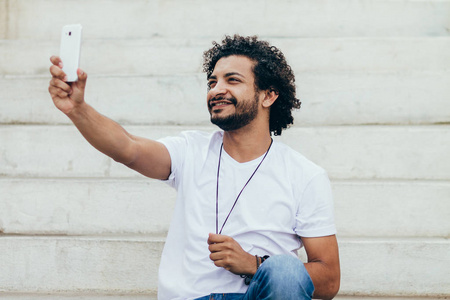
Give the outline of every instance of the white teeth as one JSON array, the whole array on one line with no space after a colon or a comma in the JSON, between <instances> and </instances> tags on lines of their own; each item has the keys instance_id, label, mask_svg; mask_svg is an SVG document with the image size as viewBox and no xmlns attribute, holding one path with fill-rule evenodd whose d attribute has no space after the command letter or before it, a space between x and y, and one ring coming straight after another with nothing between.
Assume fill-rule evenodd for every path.
<instances>
[{"instance_id":1,"label":"white teeth","mask_svg":"<svg viewBox=\"0 0 450 300\"><path fill-rule=\"evenodd\" d=\"M226 102L217 102L219 103L214 103L213 106L224 105L229 104Z\"/></svg>"}]
</instances>

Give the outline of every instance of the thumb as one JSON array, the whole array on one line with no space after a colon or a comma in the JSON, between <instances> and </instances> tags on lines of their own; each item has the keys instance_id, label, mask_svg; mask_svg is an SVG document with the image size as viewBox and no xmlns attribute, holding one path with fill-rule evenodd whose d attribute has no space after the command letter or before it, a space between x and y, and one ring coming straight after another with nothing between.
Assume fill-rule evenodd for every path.
<instances>
[{"instance_id":1,"label":"thumb","mask_svg":"<svg viewBox=\"0 0 450 300\"><path fill-rule=\"evenodd\" d=\"M228 237L220 234L209 233L208 241L208 244L212 244L221 243L225 241Z\"/></svg>"},{"instance_id":2,"label":"thumb","mask_svg":"<svg viewBox=\"0 0 450 300\"><path fill-rule=\"evenodd\" d=\"M87 77L87 73L85 73L82 69L78 68L77 71L78 79L77 84L80 89L84 90L84 89L86 85Z\"/></svg>"},{"instance_id":3,"label":"thumb","mask_svg":"<svg viewBox=\"0 0 450 300\"><path fill-rule=\"evenodd\" d=\"M215 239L216 235L212 233L209 233L207 243L209 244L213 244L215 243Z\"/></svg>"}]
</instances>

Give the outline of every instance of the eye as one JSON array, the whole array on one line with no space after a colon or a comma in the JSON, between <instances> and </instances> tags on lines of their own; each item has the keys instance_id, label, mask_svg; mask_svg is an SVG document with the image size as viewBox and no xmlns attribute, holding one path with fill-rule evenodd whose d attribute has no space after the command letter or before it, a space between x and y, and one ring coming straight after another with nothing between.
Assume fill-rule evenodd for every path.
<instances>
[{"instance_id":1,"label":"eye","mask_svg":"<svg viewBox=\"0 0 450 300\"><path fill-rule=\"evenodd\" d=\"M211 80L209 81L208 81L207 85L208 89L214 88L215 84L216 86L216 81L212 80Z\"/></svg>"},{"instance_id":2,"label":"eye","mask_svg":"<svg viewBox=\"0 0 450 300\"><path fill-rule=\"evenodd\" d=\"M229 81L234 82L240 82L240 80L236 78L232 77L231 78L230 76Z\"/></svg>"}]
</instances>

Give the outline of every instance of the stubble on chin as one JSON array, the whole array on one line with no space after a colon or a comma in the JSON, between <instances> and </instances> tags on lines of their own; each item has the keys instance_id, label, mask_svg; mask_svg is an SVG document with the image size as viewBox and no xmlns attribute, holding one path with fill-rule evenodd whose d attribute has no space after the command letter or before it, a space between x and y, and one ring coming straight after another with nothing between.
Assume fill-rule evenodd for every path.
<instances>
[{"instance_id":1,"label":"stubble on chin","mask_svg":"<svg viewBox=\"0 0 450 300\"><path fill-rule=\"evenodd\" d=\"M247 125L256 118L258 111L258 97L259 96L255 95L254 101L244 102L237 103L239 102L235 98L230 98L226 100L230 101L234 105L235 111L229 115L222 117L221 118L218 114L224 111L220 109L213 113L213 108L209 106L209 111L211 116L210 120L212 124L216 125L220 128L225 131L231 131L239 129ZM216 99L217 100L221 100L224 98Z\"/></svg>"},{"instance_id":2,"label":"stubble on chin","mask_svg":"<svg viewBox=\"0 0 450 300\"><path fill-rule=\"evenodd\" d=\"M247 125L256 118L257 110L253 109L240 113L234 113L224 117L214 116L211 113L211 123L218 126L220 128L225 131L231 131L239 129Z\"/></svg>"}]
</instances>

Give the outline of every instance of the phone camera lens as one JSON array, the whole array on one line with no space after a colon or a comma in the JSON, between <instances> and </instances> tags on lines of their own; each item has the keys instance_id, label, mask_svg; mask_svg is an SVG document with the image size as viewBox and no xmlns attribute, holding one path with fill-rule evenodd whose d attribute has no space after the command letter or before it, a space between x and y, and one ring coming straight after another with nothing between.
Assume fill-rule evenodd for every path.
<instances>
[{"instance_id":1,"label":"phone camera lens","mask_svg":"<svg viewBox=\"0 0 450 300\"><path fill-rule=\"evenodd\" d=\"M69 36L71 36L71 32L69 32Z\"/></svg>"}]
</instances>

